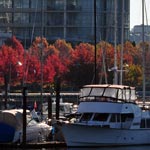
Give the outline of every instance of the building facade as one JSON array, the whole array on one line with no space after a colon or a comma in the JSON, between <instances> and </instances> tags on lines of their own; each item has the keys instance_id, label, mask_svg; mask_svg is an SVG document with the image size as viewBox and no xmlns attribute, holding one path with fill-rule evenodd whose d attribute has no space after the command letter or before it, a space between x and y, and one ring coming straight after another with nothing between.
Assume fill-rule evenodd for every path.
<instances>
[{"instance_id":1,"label":"building facade","mask_svg":"<svg viewBox=\"0 0 150 150\"><path fill-rule=\"evenodd\" d=\"M143 31L143 25L138 25L134 26L130 33L130 41L133 41L138 44L139 43L143 41L143 35L144 37L144 41L149 42L150 40L150 25L144 25L144 34Z\"/></svg>"},{"instance_id":2,"label":"building facade","mask_svg":"<svg viewBox=\"0 0 150 150\"><path fill-rule=\"evenodd\" d=\"M116 6L115 4L115 0L100 0L96 0L96 11L94 9L94 0L0 0L0 35L6 33L11 35L15 35L17 38L21 39L23 43L28 43L29 46L33 39L37 36L41 36L46 37L48 41L54 41L57 39L64 39L71 42L88 42L93 43L94 41L95 34L94 30L95 26L94 19L95 12L96 12L96 39L97 41L104 40L111 43L114 43L114 33L116 30L117 43L121 43L121 29L124 28L124 41L129 40L129 28L130 0L120 0L116 0ZM123 6L123 1L125 2Z\"/></svg>"}]
</instances>

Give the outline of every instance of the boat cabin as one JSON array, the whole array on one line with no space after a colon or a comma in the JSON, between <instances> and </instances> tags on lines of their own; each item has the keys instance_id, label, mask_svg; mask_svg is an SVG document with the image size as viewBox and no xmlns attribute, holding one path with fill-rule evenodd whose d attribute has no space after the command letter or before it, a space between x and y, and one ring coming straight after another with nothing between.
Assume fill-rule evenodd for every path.
<instances>
[{"instance_id":1,"label":"boat cabin","mask_svg":"<svg viewBox=\"0 0 150 150\"><path fill-rule=\"evenodd\" d=\"M83 86L83 87L80 92L80 101L115 101L120 102L118 101L130 102L134 102L137 98L135 90L135 88L133 87L121 85L115 85L103 84L101 85L87 85Z\"/></svg>"},{"instance_id":2,"label":"boat cabin","mask_svg":"<svg viewBox=\"0 0 150 150\"><path fill-rule=\"evenodd\" d=\"M79 123L83 124L87 123L89 125L98 125L104 128L120 128L129 129L132 123L134 118L134 114L131 113L127 114L120 114L98 113L84 113L83 115L82 113L80 120L79 118Z\"/></svg>"},{"instance_id":3,"label":"boat cabin","mask_svg":"<svg viewBox=\"0 0 150 150\"><path fill-rule=\"evenodd\" d=\"M135 88L126 86L118 85L87 85L82 88L80 96L80 103L77 112L77 113L82 115L80 117L77 121L78 124L96 126L100 126L104 128L108 128L129 129L150 128L150 114L145 111L144 111L135 103L136 99Z\"/></svg>"},{"instance_id":4,"label":"boat cabin","mask_svg":"<svg viewBox=\"0 0 150 150\"><path fill-rule=\"evenodd\" d=\"M102 113L82 113L78 121L79 124L83 124L94 126L101 126L103 128L110 128L127 129L137 129L141 128L145 129L150 128L150 116L148 117L142 117L136 118L134 114L134 113ZM145 113L144 111L142 114Z\"/></svg>"}]
</instances>

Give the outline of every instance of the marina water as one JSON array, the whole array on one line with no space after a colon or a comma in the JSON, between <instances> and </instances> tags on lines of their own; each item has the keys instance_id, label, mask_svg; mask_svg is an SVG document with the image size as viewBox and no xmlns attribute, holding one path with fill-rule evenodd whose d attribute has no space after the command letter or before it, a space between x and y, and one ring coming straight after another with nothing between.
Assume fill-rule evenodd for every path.
<instances>
[{"instance_id":1,"label":"marina water","mask_svg":"<svg viewBox=\"0 0 150 150\"><path fill-rule=\"evenodd\" d=\"M126 146L112 147L93 147L87 148L89 147L81 148L59 148L61 147L57 148L49 148L35 149L36 150L150 150L150 145L146 146L142 145L144 146L140 146L136 145L137 146ZM13 148L7 149L2 149L0 148L2 150L25 150L23 149L11 149ZM26 149L29 150L35 150L33 149Z\"/></svg>"}]
</instances>

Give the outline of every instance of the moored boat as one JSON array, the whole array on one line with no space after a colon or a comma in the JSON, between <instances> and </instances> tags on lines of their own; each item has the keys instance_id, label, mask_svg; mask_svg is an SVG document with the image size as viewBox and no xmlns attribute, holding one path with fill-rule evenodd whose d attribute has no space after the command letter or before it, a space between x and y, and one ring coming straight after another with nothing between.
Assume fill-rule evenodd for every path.
<instances>
[{"instance_id":1,"label":"moored boat","mask_svg":"<svg viewBox=\"0 0 150 150\"><path fill-rule=\"evenodd\" d=\"M15 143L22 142L23 130L23 109L13 109L9 110L6 110L0 111L0 143ZM29 111L26 111L27 115L26 118L27 122L26 131L26 142L39 142L46 139L49 135L52 129L53 128L45 123L41 122L39 123L34 120L31 115Z\"/></svg>"},{"instance_id":2,"label":"moored boat","mask_svg":"<svg viewBox=\"0 0 150 150\"><path fill-rule=\"evenodd\" d=\"M137 98L136 95L135 88L133 87L121 85L112 85L107 84L103 85L87 85L82 88L80 94L80 103L77 112L80 116L75 122L67 123L62 124L62 130L67 146L71 147L72 146L101 146L124 145L133 145L146 144L150 144L150 115L149 110L142 110L136 103Z\"/></svg>"}]
</instances>

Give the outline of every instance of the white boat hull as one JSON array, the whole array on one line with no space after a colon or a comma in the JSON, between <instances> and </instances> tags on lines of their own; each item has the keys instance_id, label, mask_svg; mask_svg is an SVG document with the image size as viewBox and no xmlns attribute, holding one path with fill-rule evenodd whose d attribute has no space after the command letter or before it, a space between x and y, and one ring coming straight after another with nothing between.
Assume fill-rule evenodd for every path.
<instances>
[{"instance_id":1,"label":"white boat hull","mask_svg":"<svg viewBox=\"0 0 150 150\"><path fill-rule=\"evenodd\" d=\"M77 124L64 124L62 128L63 133L65 138L66 143L68 147L82 147L86 146L87 147L92 146L90 147L101 146L109 146L133 145L150 144L150 129L119 129L103 128L99 126L93 126Z\"/></svg>"}]
</instances>

